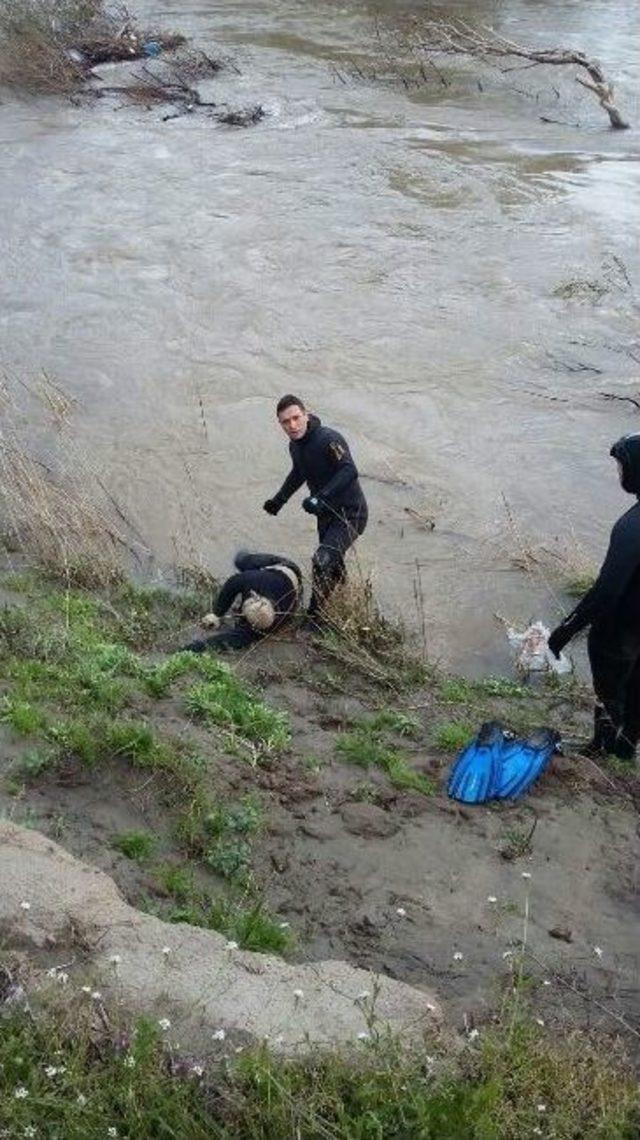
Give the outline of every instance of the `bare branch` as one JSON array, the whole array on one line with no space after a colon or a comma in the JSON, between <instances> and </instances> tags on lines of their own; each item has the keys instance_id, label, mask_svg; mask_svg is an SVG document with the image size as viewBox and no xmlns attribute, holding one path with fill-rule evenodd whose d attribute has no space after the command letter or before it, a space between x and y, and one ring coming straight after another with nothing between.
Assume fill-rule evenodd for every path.
<instances>
[{"instance_id":1,"label":"bare branch","mask_svg":"<svg viewBox=\"0 0 640 1140\"><path fill-rule=\"evenodd\" d=\"M588 76L576 75L576 81L596 95L613 128L624 129L630 127L615 104L613 85L607 81L599 63L581 52L556 47L535 49L526 47L501 35L490 28L482 27L476 28L464 21L418 20L408 38L414 51L430 60L433 55L447 55L473 57L491 62L507 58L524 60L523 68L531 66L575 66L581 68Z\"/></svg>"}]
</instances>

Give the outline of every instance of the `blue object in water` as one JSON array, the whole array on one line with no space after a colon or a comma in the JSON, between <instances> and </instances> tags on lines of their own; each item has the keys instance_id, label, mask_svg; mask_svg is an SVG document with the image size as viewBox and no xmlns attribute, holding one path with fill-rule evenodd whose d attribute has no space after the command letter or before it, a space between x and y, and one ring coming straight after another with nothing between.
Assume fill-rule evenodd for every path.
<instances>
[{"instance_id":1,"label":"blue object in water","mask_svg":"<svg viewBox=\"0 0 640 1140\"><path fill-rule=\"evenodd\" d=\"M559 750L560 736L556 731L546 728L538 728L525 739L505 740L499 760L492 796L499 799L518 798L527 792L532 785L546 769L553 754Z\"/></svg>"},{"instance_id":2,"label":"blue object in water","mask_svg":"<svg viewBox=\"0 0 640 1140\"><path fill-rule=\"evenodd\" d=\"M503 748L506 742L502 726L497 722L486 722L481 728L476 738L463 751L456 761L450 775L447 786L449 796L464 803L482 803L491 798L498 773L498 765Z\"/></svg>"},{"instance_id":3,"label":"blue object in water","mask_svg":"<svg viewBox=\"0 0 640 1140\"><path fill-rule=\"evenodd\" d=\"M162 50L162 45L157 41L148 41L143 46L143 51L144 55L151 58L159 56Z\"/></svg>"}]
</instances>

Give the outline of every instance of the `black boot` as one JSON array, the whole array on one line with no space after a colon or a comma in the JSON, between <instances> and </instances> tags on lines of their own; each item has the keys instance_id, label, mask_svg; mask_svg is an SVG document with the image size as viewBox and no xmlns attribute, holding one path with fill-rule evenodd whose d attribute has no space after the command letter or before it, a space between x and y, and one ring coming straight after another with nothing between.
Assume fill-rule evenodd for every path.
<instances>
[{"instance_id":1,"label":"black boot","mask_svg":"<svg viewBox=\"0 0 640 1140\"><path fill-rule=\"evenodd\" d=\"M599 755L614 753L618 735L618 730L611 720L603 706L596 705L594 711L594 732L592 740L581 749L582 753L589 757L595 757Z\"/></svg>"},{"instance_id":2,"label":"black boot","mask_svg":"<svg viewBox=\"0 0 640 1140\"><path fill-rule=\"evenodd\" d=\"M636 758L636 742L631 739L629 735L626 735L623 728L618 734L612 752L619 759L623 761L633 763Z\"/></svg>"}]
</instances>

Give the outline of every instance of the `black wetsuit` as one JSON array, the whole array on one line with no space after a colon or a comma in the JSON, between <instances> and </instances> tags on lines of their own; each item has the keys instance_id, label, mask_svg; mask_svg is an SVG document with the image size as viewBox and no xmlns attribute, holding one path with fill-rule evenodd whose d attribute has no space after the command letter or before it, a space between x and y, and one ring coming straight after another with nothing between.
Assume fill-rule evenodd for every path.
<instances>
[{"instance_id":1,"label":"black wetsuit","mask_svg":"<svg viewBox=\"0 0 640 1140\"><path fill-rule=\"evenodd\" d=\"M313 557L313 589L309 612L315 613L328 593L345 577L344 554L365 529L368 519L367 503L359 481L358 472L345 439L339 432L322 424L318 417L310 415L307 430L300 440L290 441L289 448L292 461L292 470L273 499L271 513L276 513L306 481L312 498L318 501L312 513L316 513L319 545Z\"/></svg>"},{"instance_id":2,"label":"black wetsuit","mask_svg":"<svg viewBox=\"0 0 640 1140\"><path fill-rule=\"evenodd\" d=\"M632 759L640 736L640 500L616 522L612 530L608 552L595 584L550 637L550 647L557 652L576 634L589 625L588 648L595 693L600 703L596 707L593 749L614 753L625 759ZM620 440L611 452L623 465L622 487L640 497L640 434Z\"/></svg>"},{"instance_id":3,"label":"black wetsuit","mask_svg":"<svg viewBox=\"0 0 640 1140\"><path fill-rule=\"evenodd\" d=\"M271 633L286 621L296 610L300 594L295 588L289 576L274 568L277 565L289 567L301 583L301 573L299 567L289 559L273 554L240 552L233 561L238 572L226 580L219 592L212 612L220 618L226 614L238 597L243 602L253 593L272 601L276 615L274 623L266 633ZM253 628L242 615L238 615L233 626L220 630L210 637L196 640L184 648L194 652L202 652L209 649L242 648L263 637L265 633Z\"/></svg>"}]
</instances>

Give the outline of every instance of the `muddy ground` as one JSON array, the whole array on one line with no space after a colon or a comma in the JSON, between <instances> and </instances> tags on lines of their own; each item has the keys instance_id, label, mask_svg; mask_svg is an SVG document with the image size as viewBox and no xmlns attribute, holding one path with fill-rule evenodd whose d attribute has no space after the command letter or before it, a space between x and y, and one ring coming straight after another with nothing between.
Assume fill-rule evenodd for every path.
<instances>
[{"instance_id":1,"label":"muddy ground","mask_svg":"<svg viewBox=\"0 0 640 1140\"><path fill-rule=\"evenodd\" d=\"M221 749L220 736L186 719L177 694L136 711L152 717L155 729L194 743L213 760L216 793L223 800L253 793L260 799L265 824L253 842L252 873L277 921L289 924L296 941L288 956L298 962L337 958L438 992L452 1025L467 1030L487 1022L509 988L513 956L524 936L527 948L526 968L535 1014L544 1021L596 1025L606 1031L626 1031L632 1044L640 1031L640 921L637 904L640 833L635 780L571 754L560 758L523 802L462 809L447 798L443 785L452 757L432 745L433 732L447 712L429 682L412 692L384 692L364 676L345 670L301 634L261 644L235 659L235 668L256 686L265 700L290 714L293 740L287 753L253 764ZM0 813L48 834L75 855L110 873L133 905L163 915L170 905L153 869L160 861L183 862L174 837L172 812L154 776L117 760L90 770L73 760L16 788L10 773L25 744L3 725L0 765ZM423 726L413 740L397 740L413 768L433 780L434 794L398 791L383 772L346 762L335 749L342 734L363 716L383 707L409 710ZM137 830L151 831L159 842L152 864L130 860L113 848L114 835ZM559 728L571 718L571 732L586 726L586 713L568 713L560 700L544 709ZM201 884L219 893L225 884L209 870L196 869ZM176 634L176 645L191 629Z\"/></svg>"}]
</instances>

